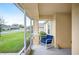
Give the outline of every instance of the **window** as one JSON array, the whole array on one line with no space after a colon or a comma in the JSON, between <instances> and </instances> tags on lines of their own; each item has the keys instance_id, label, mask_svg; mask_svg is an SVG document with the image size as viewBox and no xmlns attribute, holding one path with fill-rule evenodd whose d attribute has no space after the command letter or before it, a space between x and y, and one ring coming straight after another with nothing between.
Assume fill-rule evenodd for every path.
<instances>
[{"instance_id":1,"label":"window","mask_svg":"<svg viewBox=\"0 0 79 59\"><path fill-rule=\"evenodd\" d=\"M31 34L31 28L32 30L31 26L32 28L31 23L32 25L31 21L33 21L28 17L26 15L26 43L27 47L26 45L27 49L30 44Z\"/></svg>"},{"instance_id":2,"label":"window","mask_svg":"<svg viewBox=\"0 0 79 59\"><path fill-rule=\"evenodd\" d=\"M45 25L46 21L42 20L40 20L39 23L39 32L41 32L41 31L45 32Z\"/></svg>"}]
</instances>

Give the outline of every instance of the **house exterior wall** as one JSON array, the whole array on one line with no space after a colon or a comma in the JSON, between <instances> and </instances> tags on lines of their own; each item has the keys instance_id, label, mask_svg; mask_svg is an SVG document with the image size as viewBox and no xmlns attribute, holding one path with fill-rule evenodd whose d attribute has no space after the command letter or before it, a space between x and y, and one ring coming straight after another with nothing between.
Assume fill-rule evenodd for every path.
<instances>
[{"instance_id":1,"label":"house exterior wall","mask_svg":"<svg viewBox=\"0 0 79 59\"><path fill-rule=\"evenodd\" d=\"M33 27L34 34L33 43L35 45L39 45L39 25L38 20L34 20Z\"/></svg>"},{"instance_id":2,"label":"house exterior wall","mask_svg":"<svg viewBox=\"0 0 79 59\"><path fill-rule=\"evenodd\" d=\"M79 54L79 4L72 4L72 54Z\"/></svg>"},{"instance_id":3,"label":"house exterior wall","mask_svg":"<svg viewBox=\"0 0 79 59\"><path fill-rule=\"evenodd\" d=\"M71 48L71 14L69 13L57 13L56 16L56 44L61 48Z\"/></svg>"}]
</instances>

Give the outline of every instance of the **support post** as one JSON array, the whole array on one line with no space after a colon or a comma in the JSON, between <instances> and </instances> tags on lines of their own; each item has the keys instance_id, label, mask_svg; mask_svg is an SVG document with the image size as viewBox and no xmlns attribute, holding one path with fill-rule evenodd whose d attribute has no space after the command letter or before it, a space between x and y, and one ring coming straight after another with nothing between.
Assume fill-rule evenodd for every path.
<instances>
[{"instance_id":1,"label":"support post","mask_svg":"<svg viewBox=\"0 0 79 59\"><path fill-rule=\"evenodd\" d=\"M32 45L32 20L30 20L30 45Z\"/></svg>"},{"instance_id":2,"label":"support post","mask_svg":"<svg viewBox=\"0 0 79 59\"><path fill-rule=\"evenodd\" d=\"M24 49L26 49L26 12L24 10Z\"/></svg>"}]
</instances>

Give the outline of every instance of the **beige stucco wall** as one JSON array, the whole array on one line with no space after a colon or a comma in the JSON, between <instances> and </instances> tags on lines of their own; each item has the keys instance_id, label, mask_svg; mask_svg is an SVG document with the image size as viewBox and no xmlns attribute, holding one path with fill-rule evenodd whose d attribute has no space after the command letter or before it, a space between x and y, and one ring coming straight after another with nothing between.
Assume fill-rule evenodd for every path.
<instances>
[{"instance_id":1,"label":"beige stucco wall","mask_svg":"<svg viewBox=\"0 0 79 59\"><path fill-rule=\"evenodd\" d=\"M79 54L79 4L73 4L72 7L72 54Z\"/></svg>"},{"instance_id":2,"label":"beige stucco wall","mask_svg":"<svg viewBox=\"0 0 79 59\"><path fill-rule=\"evenodd\" d=\"M56 42L59 47L64 48L71 48L71 14L69 13L57 13L56 16Z\"/></svg>"},{"instance_id":3,"label":"beige stucco wall","mask_svg":"<svg viewBox=\"0 0 79 59\"><path fill-rule=\"evenodd\" d=\"M39 25L38 20L34 20L33 23L34 21L33 26L34 33L33 44L35 45L39 45Z\"/></svg>"}]
</instances>

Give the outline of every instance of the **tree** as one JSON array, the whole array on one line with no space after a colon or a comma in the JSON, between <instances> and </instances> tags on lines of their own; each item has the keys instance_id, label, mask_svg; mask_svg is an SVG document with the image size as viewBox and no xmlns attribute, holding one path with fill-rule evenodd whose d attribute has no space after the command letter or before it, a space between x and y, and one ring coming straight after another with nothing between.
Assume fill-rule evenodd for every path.
<instances>
[{"instance_id":1,"label":"tree","mask_svg":"<svg viewBox=\"0 0 79 59\"><path fill-rule=\"evenodd\" d=\"M3 18L1 16L0 19L0 33L2 30L2 25L5 23Z\"/></svg>"},{"instance_id":2,"label":"tree","mask_svg":"<svg viewBox=\"0 0 79 59\"><path fill-rule=\"evenodd\" d=\"M20 24L19 26L20 28L24 28L24 26Z\"/></svg>"},{"instance_id":3,"label":"tree","mask_svg":"<svg viewBox=\"0 0 79 59\"><path fill-rule=\"evenodd\" d=\"M4 24L5 23L3 18L1 16L0 18L0 24Z\"/></svg>"}]
</instances>

